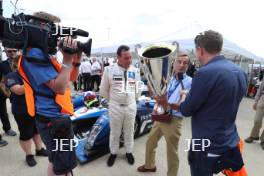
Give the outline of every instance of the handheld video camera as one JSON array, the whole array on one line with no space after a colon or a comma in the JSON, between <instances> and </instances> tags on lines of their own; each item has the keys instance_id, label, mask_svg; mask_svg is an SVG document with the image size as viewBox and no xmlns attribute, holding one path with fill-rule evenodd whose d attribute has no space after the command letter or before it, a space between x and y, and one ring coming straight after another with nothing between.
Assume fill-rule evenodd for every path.
<instances>
[{"instance_id":1,"label":"handheld video camera","mask_svg":"<svg viewBox=\"0 0 264 176\"><path fill-rule=\"evenodd\" d=\"M17 15L13 14L11 18L4 18L2 15L2 0L0 0L0 42L1 40L4 47L21 49L32 48L37 48L41 49L44 53L49 54L55 54L57 51L58 40L63 37L70 36L74 38L78 36L88 37L89 33L83 30L74 28L64 27L59 26L52 22L34 16L21 13ZM91 53L92 39L90 39L85 43L77 42L77 49L61 48L66 52L70 54L78 53L76 52L81 51L83 52L89 57ZM62 46L62 44L59 45Z\"/></svg>"}]
</instances>

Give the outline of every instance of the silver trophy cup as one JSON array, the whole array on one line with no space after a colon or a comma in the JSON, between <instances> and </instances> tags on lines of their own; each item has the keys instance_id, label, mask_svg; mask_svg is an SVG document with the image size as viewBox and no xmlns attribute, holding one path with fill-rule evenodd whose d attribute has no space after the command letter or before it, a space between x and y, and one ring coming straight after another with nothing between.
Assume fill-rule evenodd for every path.
<instances>
[{"instance_id":1,"label":"silver trophy cup","mask_svg":"<svg viewBox=\"0 0 264 176\"><path fill-rule=\"evenodd\" d=\"M167 87L170 79L173 73L173 64L174 60L177 56L179 45L177 42L173 42L173 44L151 44L144 47L139 46L141 45L136 45L135 47L136 53L138 56L140 63L140 67L142 70L150 88L154 96L166 96L167 92ZM165 114L167 110L165 109L161 106L156 104L154 108L154 112L157 114Z\"/></svg>"}]
</instances>

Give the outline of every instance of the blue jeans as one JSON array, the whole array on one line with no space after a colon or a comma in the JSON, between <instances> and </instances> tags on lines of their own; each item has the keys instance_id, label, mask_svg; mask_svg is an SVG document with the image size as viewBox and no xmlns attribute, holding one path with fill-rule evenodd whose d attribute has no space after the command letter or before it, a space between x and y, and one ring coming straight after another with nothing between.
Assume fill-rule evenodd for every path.
<instances>
[{"instance_id":1,"label":"blue jeans","mask_svg":"<svg viewBox=\"0 0 264 176\"><path fill-rule=\"evenodd\" d=\"M189 153L188 158L191 172L191 176L213 176L213 169L219 158L220 157L208 157L206 153L202 152L197 152L189 151Z\"/></svg>"}]
</instances>

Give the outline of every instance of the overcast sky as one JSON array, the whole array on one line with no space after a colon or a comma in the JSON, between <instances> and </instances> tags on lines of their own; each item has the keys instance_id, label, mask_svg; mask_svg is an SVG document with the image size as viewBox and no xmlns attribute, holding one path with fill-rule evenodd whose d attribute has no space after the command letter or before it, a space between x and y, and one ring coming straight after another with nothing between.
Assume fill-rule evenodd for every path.
<instances>
[{"instance_id":1,"label":"overcast sky","mask_svg":"<svg viewBox=\"0 0 264 176\"><path fill-rule=\"evenodd\" d=\"M63 26L76 27L89 31L90 35L93 39L93 47L96 48L109 45L137 43L146 41L150 42L162 40L173 39L194 38L196 34L202 30L209 29L217 30L223 34L225 38L236 43L240 46L264 58L264 40L263 9L264 5L260 0L163 0L94 0L90 1L86 0L18 0L18 8L25 9L24 13L32 13L36 11L46 11L61 17ZM4 0L4 16L9 17L12 13L14 9L9 0Z\"/></svg>"}]
</instances>

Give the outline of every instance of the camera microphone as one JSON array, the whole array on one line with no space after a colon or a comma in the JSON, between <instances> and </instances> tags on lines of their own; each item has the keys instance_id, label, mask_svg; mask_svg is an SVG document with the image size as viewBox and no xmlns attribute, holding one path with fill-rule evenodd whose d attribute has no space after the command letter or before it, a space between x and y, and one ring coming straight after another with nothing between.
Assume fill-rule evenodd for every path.
<instances>
[{"instance_id":1,"label":"camera microphone","mask_svg":"<svg viewBox=\"0 0 264 176\"><path fill-rule=\"evenodd\" d=\"M79 29L73 28L72 32L73 30L73 35L76 36L88 37L89 35L90 34L86 31Z\"/></svg>"}]
</instances>

